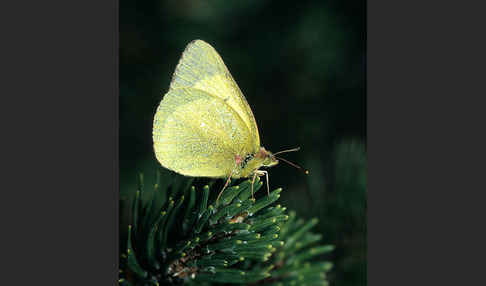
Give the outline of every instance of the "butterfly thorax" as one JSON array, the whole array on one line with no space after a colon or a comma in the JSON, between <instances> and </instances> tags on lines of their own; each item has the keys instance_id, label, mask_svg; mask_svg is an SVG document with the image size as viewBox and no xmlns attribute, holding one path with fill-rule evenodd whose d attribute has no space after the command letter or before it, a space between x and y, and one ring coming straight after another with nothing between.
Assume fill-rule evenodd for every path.
<instances>
[{"instance_id":1,"label":"butterfly thorax","mask_svg":"<svg viewBox=\"0 0 486 286\"><path fill-rule=\"evenodd\" d=\"M271 167L279 163L278 162L270 151L268 151L262 146L259 151L255 153L246 154L242 156L237 154L235 157L236 169L232 177L235 178L245 178L249 177L256 171L262 167Z\"/></svg>"}]
</instances>

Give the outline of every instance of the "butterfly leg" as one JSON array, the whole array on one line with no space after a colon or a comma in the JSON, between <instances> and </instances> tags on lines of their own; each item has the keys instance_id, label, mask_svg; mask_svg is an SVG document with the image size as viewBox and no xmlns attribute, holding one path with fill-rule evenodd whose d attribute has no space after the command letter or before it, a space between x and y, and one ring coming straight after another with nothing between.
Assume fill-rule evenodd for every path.
<instances>
[{"instance_id":1,"label":"butterfly leg","mask_svg":"<svg viewBox=\"0 0 486 286\"><path fill-rule=\"evenodd\" d=\"M230 181L232 174L231 174L226 181L226 182L222 189L218 195L216 201L217 203L219 199L223 192L230 182Z\"/></svg>"},{"instance_id":2,"label":"butterfly leg","mask_svg":"<svg viewBox=\"0 0 486 286\"><path fill-rule=\"evenodd\" d=\"M251 191L252 199L255 200L254 195L254 190L253 192L254 188L254 182L256 178L257 174L257 172L255 172L252 179L251 186Z\"/></svg>"},{"instance_id":3,"label":"butterfly leg","mask_svg":"<svg viewBox=\"0 0 486 286\"><path fill-rule=\"evenodd\" d=\"M259 176L265 175L266 179L267 190L267 194L270 195L269 186L269 180L268 171L261 170L257 170L255 173Z\"/></svg>"}]
</instances>

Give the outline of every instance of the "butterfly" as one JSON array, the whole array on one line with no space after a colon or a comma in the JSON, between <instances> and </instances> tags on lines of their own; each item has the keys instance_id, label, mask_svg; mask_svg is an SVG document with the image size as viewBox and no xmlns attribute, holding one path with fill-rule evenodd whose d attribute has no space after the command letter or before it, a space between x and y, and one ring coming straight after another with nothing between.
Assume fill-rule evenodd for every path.
<instances>
[{"instance_id":1,"label":"butterfly","mask_svg":"<svg viewBox=\"0 0 486 286\"><path fill-rule=\"evenodd\" d=\"M259 168L276 166L281 160L301 169L301 167L282 158L276 157L277 154L300 150L296 148L273 153L260 146L260 139L257 125L250 106L220 56L212 46L201 40L194 40L187 45L173 75L168 92L164 96L157 109L153 123L153 137L155 156L162 166L183 175L194 177L227 178L226 182L217 199L228 185L231 179L246 178L252 177L252 198L253 196L253 186L256 176L266 176L267 190L269 192L268 172Z\"/></svg>"}]
</instances>

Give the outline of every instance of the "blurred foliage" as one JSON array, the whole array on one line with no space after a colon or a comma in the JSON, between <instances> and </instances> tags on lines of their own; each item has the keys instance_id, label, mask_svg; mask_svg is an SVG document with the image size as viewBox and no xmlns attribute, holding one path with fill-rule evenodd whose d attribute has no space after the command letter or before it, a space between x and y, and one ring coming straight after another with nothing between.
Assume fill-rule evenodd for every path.
<instances>
[{"instance_id":1,"label":"blurred foliage","mask_svg":"<svg viewBox=\"0 0 486 286\"><path fill-rule=\"evenodd\" d=\"M307 177L288 165L281 164L269 170L271 188L284 186L280 202L306 219L317 216L320 222L316 227L323 235L323 242L337 246L333 253L334 268L329 279L332 285L366 285L366 87L365 83L366 29L366 1L268 1L263 0L229 1L216 0L210 1L182 0L156 1L136 1L120 0L120 186L122 199L131 197L136 189L135 178L138 171L152 172L159 166L154 158L151 135L153 115L163 95L167 91L172 74L186 44L197 38L207 41L219 52L252 108L259 127L262 144L273 152L301 145L301 152L289 154L285 157L311 170ZM127 223L127 215L122 213L122 223Z\"/></svg>"}]
</instances>

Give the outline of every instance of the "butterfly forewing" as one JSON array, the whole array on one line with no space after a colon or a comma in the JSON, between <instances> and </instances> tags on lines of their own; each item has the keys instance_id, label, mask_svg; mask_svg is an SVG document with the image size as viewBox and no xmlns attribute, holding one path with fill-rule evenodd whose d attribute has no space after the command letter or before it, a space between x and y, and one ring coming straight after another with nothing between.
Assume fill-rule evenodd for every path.
<instances>
[{"instance_id":1,"label":"butterfly forewing","mask_svg":"<svg viewBox=\"0 0 486 286\"><path fill-rule=\"evenodd\" d=\"M256 152L260 146L260 140L257 126L252 112L244 96L219 55L213 47L207 43L201 40L196 40L188 44L177 66L172 79L169 91L180 88L189 87L205 91L209 94L222 100L236 112L243 122L251 135L252 153Z\"/></svg>"}]
</instances>

